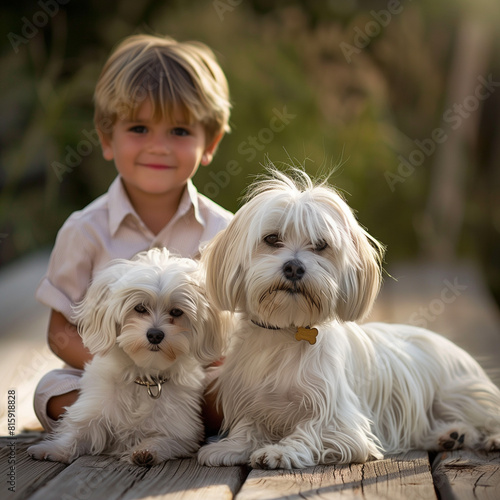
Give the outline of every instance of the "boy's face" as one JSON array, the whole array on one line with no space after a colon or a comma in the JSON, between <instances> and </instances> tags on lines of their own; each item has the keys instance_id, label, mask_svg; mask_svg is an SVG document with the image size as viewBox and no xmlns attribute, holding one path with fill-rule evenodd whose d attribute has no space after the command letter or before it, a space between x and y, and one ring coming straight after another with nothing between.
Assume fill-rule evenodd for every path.
<instances>
[{"instance_id":1,"label":"boy's face","mask_svg":"<svg viewBox=\"0 0 500 500\"><path fill-rule=\"evenodd\" d=\"M174 117L175 122L165 119L154 121L151 102L147 100L139 108L136 121L117 119L111 136L101 137L104 159L113 160L117 169L121 176L130 196L147 194L154 195L180 196L187 182L195 173L200 163L207 165L211 161L220 136L211 144L207 145L205 131L201 123L187 124L183 122L182 113Z\"/></svg>"}]
</instances>

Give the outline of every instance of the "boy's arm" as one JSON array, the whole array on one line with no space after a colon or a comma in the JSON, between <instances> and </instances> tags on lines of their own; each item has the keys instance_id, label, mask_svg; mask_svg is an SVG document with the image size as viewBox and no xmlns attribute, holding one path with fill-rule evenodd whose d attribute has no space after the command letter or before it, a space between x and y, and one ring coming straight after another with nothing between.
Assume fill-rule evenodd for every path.
<instances>
[{"instance_id":1,"label":"boy's arm","mask_svg":"<svg viewBox=\"0 0 500 500\"><path fill-rule=\"evenodd\" d=\"M84 346L81 338L77 331L76 326L68 322L64 315L57 311L52 310L49 322L48 333L48 342L50 347L54 354L71 366L78 369L83 369L85 364L91 360L92 356L86 347Z\"/></svg>"}]
</instances>

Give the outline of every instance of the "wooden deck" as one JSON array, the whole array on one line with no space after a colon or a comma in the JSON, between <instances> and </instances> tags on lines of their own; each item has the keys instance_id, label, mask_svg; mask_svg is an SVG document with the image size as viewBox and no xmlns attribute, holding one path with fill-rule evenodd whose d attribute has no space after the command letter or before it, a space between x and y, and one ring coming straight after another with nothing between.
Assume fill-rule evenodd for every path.
<instances>
[{"instance_id":1,"label":"wooden deck","mask_svg":"<svg viewBox=\"0 0 500 500\"><path fill-rule=\"evenodd\" d=\"M478 453L459 451L431 454L421 451L414 451L363 464L353 464L346 466L320 466L299 470L281 470L275 471L253 470L246 467L211 468L200 466L192 459L170 461L149 469L122 464L108 457L82 456L69 466L57 463L33 461L24 450L43 436L38 432L28 432L0 438L0 499L60 500L119 499L188 499L216 500L225 499L249 500L258 499L407 499L500 499L500 452ZM474 266L461 265L443 269L408 265L390 269L391 273L398 281L387 278L380 299L371 319L420 324L443 334L471 352L499 384L500 350L500 316L484 287Z\"/></svg>"},{"instance_id":2,"label":"wooden deck","mask_svg":"<svg viewBox=\"0 0 500 500\"><path fill-rule=\"evenodd\" d=\"M0 439L0 456L2 476L2 499L57 500L119 500L146 499L165 500L175 499L196 500L317 499L333 498L418 500L447 499L500 499L500 453L474 453L466 451L441 453L430 457L426 452L414 451L363 464L353 464L346 466L319 466L298 470L252 470L246 467L221 467L211 468L199 466L194 459L172 460L149 469L127 465L105 456L82 456L69 466L57 463L34 461L27 456L26 448L41 438L39 433L27 433L16 437ZM15 468L10 472L8 460L15 453Z\"/></svg>"}]
</instances>

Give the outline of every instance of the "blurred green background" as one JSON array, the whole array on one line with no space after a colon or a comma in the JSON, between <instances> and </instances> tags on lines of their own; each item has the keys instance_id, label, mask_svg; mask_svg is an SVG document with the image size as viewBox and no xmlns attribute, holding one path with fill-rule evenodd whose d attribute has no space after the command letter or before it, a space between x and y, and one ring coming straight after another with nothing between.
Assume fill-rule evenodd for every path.
<instances>
[{"instance_id":1,"label":"blurred green background","mask_svg":"<svg viewBox=\"0 0 500 500\"><path fill-rule=\"evenodd\" d=\"M112 164L102 160L92 121L92 94L101 67L116 43L132 33L162 33L181 40L198 39L213 48L229 81L232 102L231 133L225 137L211 166L201 167L194 180L199 190L234 212L245 188L266 162L302 165L314 176L333 171L329 181L342 190L364 226L388 247L387 262L419 258L447 262L466 257L479 263L497 300L500 296L500 7L498 0L395 0L373 1L349 0L216 0L210 1L150 0L43 0L4 3L1 8L0 101L0 266L53 243L57 231L70 213L83 207L106 190L116 174Z\"/></svg>"}]
</instances>

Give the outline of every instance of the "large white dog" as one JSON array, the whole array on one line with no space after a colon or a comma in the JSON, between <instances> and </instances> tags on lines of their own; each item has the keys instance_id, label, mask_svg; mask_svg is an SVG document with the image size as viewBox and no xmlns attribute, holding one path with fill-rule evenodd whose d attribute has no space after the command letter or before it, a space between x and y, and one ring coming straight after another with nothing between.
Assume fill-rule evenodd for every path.
<instances>
[{"instance_id":1,"label":"large white dog","mask_svg":"<svg viewBox=\"0 0 500 500\"><path fill-rule=\"evenodd\" d=\"M195 261L170 256L167 250L154 249L138 255L134 260L116 259L95 278L77 312L78 329L85 345L95 357L86 367L81 384L81 393L76 403L68 409L55 433L45 441L29 448L28 452L33 458L70 463L80 455L105 453L117 456L130 463L146 466L154 465L164 460L192 455L198 449L203 438L203 429L200 412L204 381L203 366L219 359L225 344L226 323L222 314L207 301L204 288L204 274Z\"/></svg>"},{"instance_id":2,"label":"large white dog","mask_svg":"<svg viewBox=\"0 0 500 500\"><path fill-rule=\"evenodd\" d=\"M470 355L441 336L420 328L379 323L360 325L353 323L368 313L380 288L382 247L358 224L351 210L336 191L323 184L315 186L304 172L296 171L294 181L278 172L253 187L249 201L242 207L228 227L214 239L205 252L208 293L220 308L242 314L217 386L229 436L202 448L198 455L200 463L211 466L250 463L253 467L274 468L300 468L320 463L329 464L359 462L410 449L445 450L468 447L490 450L500 448L500 392Z\"/></svg>"}]
</instances>

